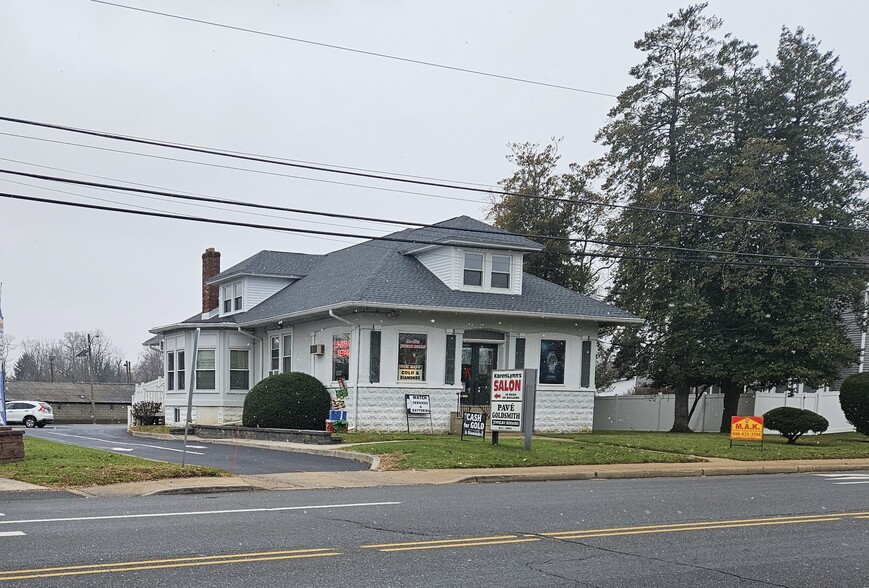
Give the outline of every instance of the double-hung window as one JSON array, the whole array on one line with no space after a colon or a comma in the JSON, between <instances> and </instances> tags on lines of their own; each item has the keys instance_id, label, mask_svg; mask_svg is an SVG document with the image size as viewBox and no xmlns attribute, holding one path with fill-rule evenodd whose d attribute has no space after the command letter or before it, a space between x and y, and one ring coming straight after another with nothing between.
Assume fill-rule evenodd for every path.
<instances>
[{"instance_id":1,"label":"double-hung window","mask_svg":"<svg viewBox=\"0 0 869 588\"><path fill-rule=\"evenodd\" d=\"M167 390L183 390L185 387L185 374L184 351L179 349L178 351L170 351L166 353L167 371Z\"/></svg>"},{"instance_id":2,"label":"double-hung window","mask_svg":"<svg viewBox=\"0 0 869 588\"><path fill-rule=\"evenodd\" d=\"M223 312L228 313L232 312L232 285L228 285L223 287Z\"/></svg>"},{"instance_id":3,"label":"double-hung window","mask_svg":"<svg viewBox=\"0 0 869 588\"><path fill-rule=\"evenodd\" d=\"M249 358L249 350L230 350L229 376L230 384L230 390L248 390L250 381Z\"/></svg>"},{"instance_id":4,"label":"double-hung window","mask_svg":"<svg viewBox=\"0 0 869 588\"><path fill-rule=\"evenodd\" d=\"M280 336L271 336L270 363L269 369L271 373L278 373L280 366Z\"/></svg>"},{"instance_id":5,"label":"double-hung window","mask_svg":"<svg viewBox=\"0 0 869 588\"><path fill-rule=\"evenodd\" d=\"M175 390L175 352L170 351L166 353L167 367L167 390Z\"/></svg>"},{"instance_id":6,"label":"double-hung window","mask_svg":"<svg viewBox=\"0 0 869 588\"><path fill-rule=\"evenodd\" d=\"M511 257L500 255L492 255L492 261L491 278L490 282L492 288L503 288L508 289L511 287L510 282L510 275Z\"/></svg>"},{"instance_id":7,"label":"double-hung window","mask_svg":"<svg viewBox=\"0 0 869 588\"><path fill-rule=\"evenodd\" d=\"M484 254L480 253L465 253L464 268L463 284L467 286L482 286Z\"/></svg>"},{"instance_id":8,"label":"double-hung window","mask_svg":"<svg viewBox=\"0 0 869 588\"><path fill-rule=\"evenodd\" d=\"M234 307L234 311L238 311L242 310L243 306L242 301L242 289L243 285L242 282L237 282L233 284L233 293Z\"/></svg>"},{"instance_id":9,"label":"double-hung window","mask_svg":"<svg viewBox=\"0 0 869 588\"><path fill-rule=\"evenodd\" d=\"M216 387L215 370L216 365L215 360L215 349L202 349L197 351L196 372L196 388L202 390L214 390Z\"/></svg>"},{"instance_id":10,"label":"double-hung window","mask_svg":"<svg viewBox=\"0 0 869 588\"><path fill-rule=\"evenodd\" d=\"M281 373L288 373L292 371L292 335L286 333L282 338Z\"/></svg>"}]
</instances>

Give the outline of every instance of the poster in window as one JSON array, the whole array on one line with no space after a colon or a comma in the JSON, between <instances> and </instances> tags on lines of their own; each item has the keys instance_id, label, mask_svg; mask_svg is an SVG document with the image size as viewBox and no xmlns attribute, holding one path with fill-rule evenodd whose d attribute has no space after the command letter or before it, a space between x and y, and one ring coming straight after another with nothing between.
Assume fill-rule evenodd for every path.
<instances>
[{"instance_id":1,"label":"poster in window","mask_svg":"<svg viewBox=\"0 0 869 588\"><path fill-rule=\"evenodd\" d=\"M399 381L425 381L426 356L427 346L427 335L423 334L413 334L399 333L398 378Z\"/></svg>"},{"instance_id":2,"label":"poster in window","mask_svg":"<svg viewBox=\"0 0 869 588\"><path fill-rule=\"evenodd\" d=\"M542 384L564 384L564 367L566 342L563 340L545 340L541 340L540 355L540 363L539 382Z\"/></svg>"},{"instance_id":3,"label":"poster in window","mask_svg":"<svg viewBox=\"0 0 869 588\"><path fill-rule=\"evenodd\" d=\"M349 375L350 341L350 334L333 335L333 348L332 352L333 364L333 370L332 377L333 381L337 381L342 377L346 380Z\"/></svg>"}]
</instances>

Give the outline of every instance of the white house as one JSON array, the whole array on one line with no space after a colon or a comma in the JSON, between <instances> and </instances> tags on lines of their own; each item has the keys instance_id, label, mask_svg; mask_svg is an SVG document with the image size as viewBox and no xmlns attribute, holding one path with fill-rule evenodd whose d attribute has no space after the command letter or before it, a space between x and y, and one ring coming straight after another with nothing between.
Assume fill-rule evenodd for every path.
<instances>
[{"instance_id":1,"label":"white house","mask_svg":"<svg viewBox=\"0 0 869 588\"><path fill-rule=\"evenodd\" d=\"M461 404L488 404L490 374L493 369L538 368L537 430L544 431L576 431L592 427L594 394L594 362L599 325L642 322L629 313L522 272L524 254L542 250L540 244L464 216L423 228L406 230L323 255L263 251L222 272L219 253L210 248L203 255L203 311L186 320L154 328L165 354L165 412L167 424L186 419L187 387L195 370L192 420L200 424L240 423L245 395L254 384L271 374L296 370L316 376L333 392L346 382L348 422L351 429L388 431L406 428L404 393L429 395L434 430L448 430L450 415Z\"/></svg>"}]
</instances>

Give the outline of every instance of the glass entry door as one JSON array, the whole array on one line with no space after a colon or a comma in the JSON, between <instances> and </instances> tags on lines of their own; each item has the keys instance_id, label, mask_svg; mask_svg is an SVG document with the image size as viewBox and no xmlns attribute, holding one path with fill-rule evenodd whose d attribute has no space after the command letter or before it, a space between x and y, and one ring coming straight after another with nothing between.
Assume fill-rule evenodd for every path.
<instances>
[{"instance_id":1,"label":"glass entry door","mask_svg":"<svg viewBox=\"0 0 869 588\"><path fill-rule=\"evenodd\" d=\"M498 345L483 343L464 343L462 349L462 365L461 376L463 388L460 402L464 405L488 405L490 400L491 372L497 368Z\"/></svg>"}]
</instances>

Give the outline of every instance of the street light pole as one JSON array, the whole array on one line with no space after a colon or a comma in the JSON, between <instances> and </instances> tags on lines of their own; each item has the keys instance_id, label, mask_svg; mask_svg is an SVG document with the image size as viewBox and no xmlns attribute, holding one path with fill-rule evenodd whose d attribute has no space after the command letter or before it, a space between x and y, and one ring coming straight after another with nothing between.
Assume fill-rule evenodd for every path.
<instances>
[{"instance_id":1,"label":"street light pole","mask_svg":"<svg viewBox=\"0 0 869 588\"><path fill-rule=\"evenodd\" d=\"M92 411L92 420L93 424L96 424L96 414L94 392L94 372L92 354L92 337L89 332L87 335L87 349L76 354L77 357L87 356L88 364L88 371L90 383L90 392ZM99 334L93 336L93 338L99 337Z\"/></svg>"},{"instance_id":2,"label":"street light pole","mask_svg":"<svg viewBox=\"0 0 869 588\"><path fill-rule=\"evenodd\" d=\"M90 381L90 394L92 409L92 421L95 426L96 423L96 414L94 392L94 376L93 371L92 348L92 338L89 332L87 336L88 340L88 366Z\"/></svg>"}]
</instances>

